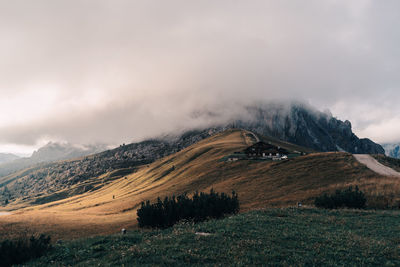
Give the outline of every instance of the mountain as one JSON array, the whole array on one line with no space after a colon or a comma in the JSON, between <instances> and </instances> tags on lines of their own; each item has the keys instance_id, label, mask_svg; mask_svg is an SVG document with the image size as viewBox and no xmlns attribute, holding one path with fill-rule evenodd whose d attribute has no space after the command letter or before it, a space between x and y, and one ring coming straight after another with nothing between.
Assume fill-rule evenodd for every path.
<instances>
[{"instance_id":1,"label":"mountain","mask_svg":"<svg viewBox=\"0 0 400 267\"><path fill-rule=\"evenodd\" d=\"M40 148L36 152L35 150L30 158L32 162L38 163L43 162L50 162L68 159L76 158L100 152L106 150L108 146L102 145L96 145L80 146L74 145L67 143L59 143L49 142L48 144Z\"/></svg>"},{"instance_id":2,"label":"mountain","mask_svg":"<svg viewBox=\"0 0 400 267\"><path fill-rule=\"evenodd\" d=\"M299 103L291 104L266 104L246 107L243 118L238 120L233 120L230 124L232 127L245 129L265 136L271 136L298 145L316 150L325 152L330 151L344 151L357 154L384 154L385 150L380 145L375 143L369 139L359 139L352 131L352 124L348 121L341 121L334 117L328 112L321 112L307 105Z\"/></svg>"},{"instance_id":3,"label":"mountain","mask_svg":"<svg viewBox=\"0 0 400 267\"><path fill-rule=\"evenodd\" d=\"M337 119L327 112L321 112L307 105L300 103L283 104L279 103L268 103L248 106L244 108L238 108L238 112L233 112L230 119L219 119L219 123L211 123L195 130L183 131L179 134L171 134L143 142L139 146L137 151L136 144L122 148L123 154L122 158L115 159L120 164L130 166L132 159L135 163L138 159L137 154L147 151L145 147L149 144L149 150L154 154L144 156L146 162L168 155L197 142L214 134L228 129L237 128L248 130L261 135L275 138L318 151L344 151L352 153L371 154L384 154L384 148L368 139L359 139L352 131L351 122ZM106 150L106 146L92 146L80 147L68 144L50 143L33 153L32 157L18 160L4 164L0 164L0 177L37 164L76 158ZM196 112L196 116L206 115L205 120L213 119L216 113L208 111ZM161 150L157 152L153 142L158 142ZM113 168L119 167L109 165Z\"/></svg>"},{"instance_id":4,"label":"mountain","mask_svg":"<svg viewBox=\"0 0 400 267\"><path fill-rule=\"evenodd\" d=\"M212 187L218 192L230 193L233 189L238 193L242 211L270 207L294 206L297 202L312 203L314 197L323 193L357 184L368 196L382 192L378 197L390 196L399 186L387 189L387 185L396 183L397 179L380 176L359 163L351 154L342 152L312 153L283 161L240 160L235 162L224 160L226 156L242 151L260 139L291 151L303 151L301 147L266 137L259 136L244 130L226 130L196 143L166 157L158 158L164 153L168 153L170 148L167 143L157 141L129 145L88 157L80 162L76 161L69 161L62 163L54 163L30 173L26 170L7 185L7 190L0 189L0 195L12 195L6 209L18 209L16 215L1 217L9 225L15 226L14 230L28 226L39 231L49 232L56 238L68 238L113 233L123 228L131 229L136 223L136 210L145 199L154 200L160 197L200 191L209 191ZM127 161L121 161L124 154L128 155L134 151L141 151L137 155L137 161L159 158L152 163L136 162L140 165L130 168L124 168L107 171L108 165L113 166ZM105 163L104 174L77 178L76 174L86 172L93 168L102 168ZM200 133L185 136L188 144L193 140L201 138ZM67 186L58 186L69 182ZM38 193L33 194L36 187Z\"/></svg>"},{"instance_id":5,"label":"mountain","mask_svg":"<svg viewBox=\"0 0 400 267\"><path fill-rule=\"evenodd\" d=\"M14 200L20 197L35 196L44 192L62 190L96 177L108 174L105 179L113 179L122 173L127 174L135 172L137 168L182 150L202 140L228 129L239 128L267 137L267 141L274 140L283 144L281 140L300 146L299 151L345 151L353 153L384 154L384 150L381 146L368 139L360 139L351 131L351 123L347 121L343 122L333 117L328 113L319 112L301 104L291 105L292 106L276 105L247 107L241 118L209 128L187 131L180 135L168 135L153 139L121 146L117 148L88 156L52 163L46 163L46 160L57 160L74 156L78 156L89 151L75 148L70 146L51 143L34 153L31 158L18 160L12 163L0 165L0 188L7 186L8 191L7 198ZM10 170L18 164L26 167L33 166L28 169L11 174ZM86 186L76 190L81 193L93 189ZM34 166L34 162L42 164ZM8 165L8 169L3 167Z\"/></svg>"},{"instance_id":6,"label":"mountain","mask_svg":"<svg viewBox=\"0 0 400 267\"><path fill-rule=\"evenodd\" d=\"M10 162L14 160L21 158L13 154L7 153L0 153L0 164Z\"/></svg>"},{"instance_id":7,"label":"mountain","mask_svg":"<svg viewBox=\"0 0 400 267\"><path fill-rule=\"evenodd\" d=\"M400 144L384 144L383 147L385 150L385 154L390 157L395 158L400 158Z\"/></svg>"},{"instance_id":8,"label":"mountain","mask_svg":"<svg viewBox=\"0 0 400 267\"><path fill-rule=\"evenodd\" d=\"M26 168L39 164L53 162L81 157L92 154L98 153L107 149L108 147L105 145L94 145L80 146L67 143L58 143L50 142L33 153L31 157L23 158L17 158L16 160L4 162L0 162L0 177L5 176Z\"/></svg>"}]
</instances>

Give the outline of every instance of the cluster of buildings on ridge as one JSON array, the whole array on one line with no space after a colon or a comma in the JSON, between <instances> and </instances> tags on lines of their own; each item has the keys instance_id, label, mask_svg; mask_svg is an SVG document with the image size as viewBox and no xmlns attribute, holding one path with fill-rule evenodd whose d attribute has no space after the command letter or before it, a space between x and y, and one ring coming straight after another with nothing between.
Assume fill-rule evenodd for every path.
<instances>
[{"instance_id":1,"label":"cluster of buildings on ridge","mask_svg":"<svg viewBox=\"0 0 400 267\"><path fill-rule=\"evenodd\" d=\"M289 152L285 149L278 146L275 146L271 144L263 142L259 142L247 148L242 152L236 152L232 155L228 156L227 161L233 161L250 159L255 160L273 160L275 161L288 159Z\"/></svg>"}]
</instances>

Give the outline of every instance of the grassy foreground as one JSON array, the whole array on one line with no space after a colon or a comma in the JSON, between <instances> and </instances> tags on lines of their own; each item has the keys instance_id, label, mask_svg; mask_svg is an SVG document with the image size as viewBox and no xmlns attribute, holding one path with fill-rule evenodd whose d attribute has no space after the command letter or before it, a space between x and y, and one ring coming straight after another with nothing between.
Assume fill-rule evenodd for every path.
<instances>
[{"instance_id":1,"label":"grassy foreground","mask_svg":"<svg viewBox=\"0 0 400 267\"><path fill-rule=\"evenodd\" d=\"M117 235L69 241L58 245L44 257L29 263L34 266L58 266L62 265L93 266L102 266L171 265L259 265L310 266L308 265L352 266L357 265L400 266L400 213L396 211L367 211L345 210L332 211L316 209L305 209L288 208L284 209L270 209L262 211L253 211L219 220L214 220L198 224L182 223L165 230L133 230L124 235ZM195 232L210 233L210 235L200 235Z\"/></svg>"}]
</instances>

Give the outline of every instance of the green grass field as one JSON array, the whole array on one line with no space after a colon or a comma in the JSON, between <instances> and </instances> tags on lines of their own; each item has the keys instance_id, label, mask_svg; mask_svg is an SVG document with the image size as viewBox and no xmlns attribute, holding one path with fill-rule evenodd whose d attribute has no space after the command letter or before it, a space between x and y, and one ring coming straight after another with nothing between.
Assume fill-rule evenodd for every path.
<instances>
[{"instance_id":1,"label":"green grass field","mask_svg":"<svg viewBox=\"0 0 400 267\"><path fill-rule=\"evenodd\" d=\"M222 220L214 220L194 225L190 223L182 223L166 230L133 230L124 235L115 235L70 241L58 244L44 257L29 263L33 266L106 266L169 265L176 266L199 265L262 265L295 266L400 266L400 211L377 211L333 210L285 208L287 209L271 209L260 211L253 211L226 218ZM210 233L206 237L195 232Z\"/></svg>"}]
</instances>

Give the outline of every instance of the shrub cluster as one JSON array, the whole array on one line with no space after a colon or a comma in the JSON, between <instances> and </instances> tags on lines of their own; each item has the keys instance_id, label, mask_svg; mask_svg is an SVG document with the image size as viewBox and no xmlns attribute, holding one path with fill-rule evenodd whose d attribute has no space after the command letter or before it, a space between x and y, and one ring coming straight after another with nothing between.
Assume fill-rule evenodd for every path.
<instances>
[{"instance_id":1,"label":"shrub cluster","mask_svg":"<svg viewBox=\"0 0 400 267\"><path fill-rule=\"evenodd\" d=\"M219 194L211 190L209 194L196 192L191 199L186 195L167 197L162 201L159 197L156 203L151 204L150 201L142 202L141 207L137 212L139 227L145 227L162 228L169 227L181 220L190 220L196 222L204 221L209 218L220 218L227 214L236 214L239 210L239 203L237 194L233 191L231 196L224 193Z\"/></svg>"},{"instance_id":2,"label":"shrub cluster","mask_svg":"<svg viewBox=\"0 0 400 267\"><path fill-rule=\"evenodd\" d=\"M334 209L343 207L354 208L365 208L366 204L366 200L365 196L363 192L359 190L357 185L354 190L351 186L347 189L342 191L337 189L334 194L330 195L325 194L315 199L315 206L322 208Z\"/></svg>"},{"instance_id":3,"label":"shrub cluster","mask_svg":"<svg viewBox=\"0 0 400 267\"><path fill-rule=\"evenodd\" d=\"M0 242L0 266L11 266L17 264L21 264L31 259L37 258L42 256L45 252L51 248L50 240L50 236L40 235L38 238L32 235L30 238L26 237L22 237L18 239L14 240L9 240L7 239Z\"/></svg>"}]
</instances>

